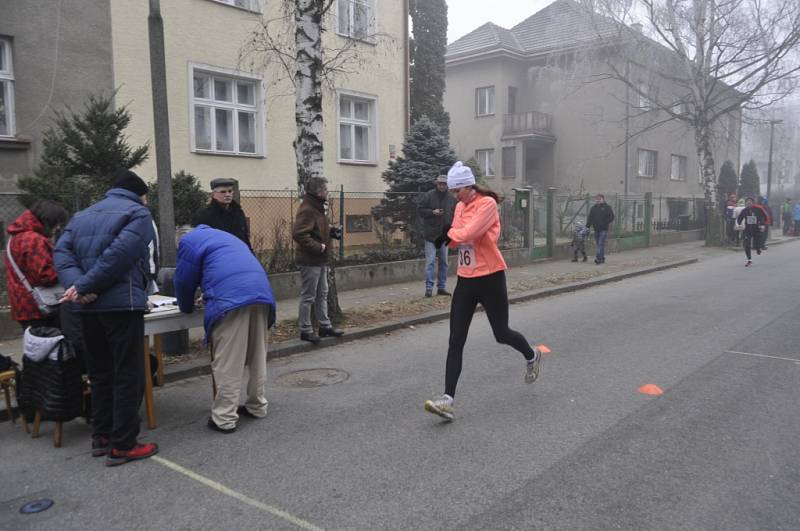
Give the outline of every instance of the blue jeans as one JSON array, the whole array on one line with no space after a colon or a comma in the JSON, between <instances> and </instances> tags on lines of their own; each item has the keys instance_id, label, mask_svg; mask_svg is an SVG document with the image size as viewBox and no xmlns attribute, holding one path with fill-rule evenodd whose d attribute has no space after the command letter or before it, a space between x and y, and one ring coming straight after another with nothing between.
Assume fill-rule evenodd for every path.
<instances>
[{"instance_id":1,"label":"blue jeans","mask_svg":"<svg viewBox=\"0 0 800 531\"><path fill-rule=\"evenodd\" d=\"M604 230L598 231L596 230L594 234L595 238L596 248L596 259L600 261L604 261L605 248L605 244L607 239L608 234L608 230Z\"/></svg>"},{"instance_id":2,"label":"blue jeans","mask_svg":"<svg viewBox=\"0 0 800 531\"><path fill-rule=\"evenodd\" d=\"M438 249L435 247L434 242L424 241L426 264L426 291L432 291L434 280L434 270L437 257L438 257L438 262L437 289L445 289L448 269L447 250L447 246L443 245Z\"/></svg>"}]
</instances>

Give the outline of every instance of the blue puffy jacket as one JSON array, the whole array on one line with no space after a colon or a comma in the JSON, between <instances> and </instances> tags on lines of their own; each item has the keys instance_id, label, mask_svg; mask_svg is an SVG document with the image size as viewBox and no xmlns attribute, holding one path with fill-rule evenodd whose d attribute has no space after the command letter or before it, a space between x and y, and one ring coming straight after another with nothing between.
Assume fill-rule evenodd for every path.
<instances>
[{"instance_id":1,"label":"blue puffy jacket","mask_svg":"<svg viewBox=\"0 0 800 531\"><path fill-rule=\"evenodd\" d=\"M194 295L198 285L202 289L205 306L204 324L207 338L211 335L215 323L228 312L247 305L263 304L272 306L268 324L270 328L274 322L276 306L266 271L243 241L228 233L202 224L181 238L177 254L177 262L174 280L175 292L180 310L185 313L191 313L194 308Z\"/></svg>"},{"instance_id":2,"label":"blue puffy jacket","mask_svg":"<svg viewBox=\"0 0 800 531\"><path fill-rule=\"evenodd\" d=\"M149 258L148 244L154 239L153 222L149 211L134 192L114 187L106 193L106 198L73 216L59 239L54 252L54 260L61 285L68 288L74 285L79 294L97 294L98 298L92 303L85 305L73 304L75 310L94 312L117 311L144 311L147 307L146 289L148 284Z\"/></svg>"}]
</instances>

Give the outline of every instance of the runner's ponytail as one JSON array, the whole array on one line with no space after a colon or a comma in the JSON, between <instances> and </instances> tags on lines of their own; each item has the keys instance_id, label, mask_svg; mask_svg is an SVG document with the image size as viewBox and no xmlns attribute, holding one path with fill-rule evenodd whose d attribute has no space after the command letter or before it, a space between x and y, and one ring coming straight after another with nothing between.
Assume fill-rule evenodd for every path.
<instances>
[{"instance_id":1,"label":"runner's ponytail","mask_svg":"<svg viewBox=\"0 0 800 531\"><path fill-rule=\"evenodd\" d=\"M472 186L477 192L483 195L489 196L493 198L497 203L501 203L504 199L502 195L496 192L486 185L482 184L476 184Z\"/></svg>"}]
</instances>

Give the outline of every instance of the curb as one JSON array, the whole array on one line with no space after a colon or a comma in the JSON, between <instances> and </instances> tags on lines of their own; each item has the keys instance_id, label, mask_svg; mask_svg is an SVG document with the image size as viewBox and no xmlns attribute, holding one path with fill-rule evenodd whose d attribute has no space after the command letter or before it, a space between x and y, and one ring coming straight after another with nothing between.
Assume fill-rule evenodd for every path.
<instances>
[{"instance_id":1,"label":"curb","mask_svg":"<svg viewBox=\"0 0 800 531\"><path fill-rule=\"evenodd\" d=\"M794 242L800 240L800 236L796 236L794 237L785 238L779 239L772 239L767 241L766 244L770 246L774 246ZM734 246L728 245L727 249L734 252L743 252L743 247L739 246Z\"/></svg>"},{"instance_id":2,"label":"curb","mask_svg":"<svg viewBox=\"0 0 800 531\"><path fill-rule=\"evenodd\" d=\"M299 340L281 342L268 349L268 359L272 360L296 354L310 352L326 347L342 344L374 336L385 335L397 330L413 326L432 323L450 318L450 310L437 310L415 316L392 320L377 326L350 329L342 338L324 338L318 346ZM663 271L700 262L698 258L691 258L664 263L660 265L607 275L586 281L567 284L551 288L543 288L522 292L509 297L509 304L518 304L544 298L591 288L640 276ZM189 378L211 374L209 360L204 357L188 363L180 369L165 373L165 383L170 383Z\"/></svg>"}]
</instances>

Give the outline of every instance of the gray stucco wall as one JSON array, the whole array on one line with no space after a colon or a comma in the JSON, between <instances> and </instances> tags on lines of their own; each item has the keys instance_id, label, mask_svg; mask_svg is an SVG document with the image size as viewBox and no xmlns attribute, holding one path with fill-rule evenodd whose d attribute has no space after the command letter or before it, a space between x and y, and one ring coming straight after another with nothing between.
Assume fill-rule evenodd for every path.
<instances>
[{"instance_id":1,"label":"gray stucco wall","mask_svg":"<svg viewBox=\"0 0 800 531\"><path fill-rule=\"evenodd\" d=\"M41 132L53 124L54 110L63 110L69 107L79 111L89 94L113 91L113 75L110 12L109 0L0 0L0 35L11 38L15 81L15 113L17 142L0 142L0 192L15 190L17 177L32 173L41 155Z\"/></svg>"}]
</instances>

